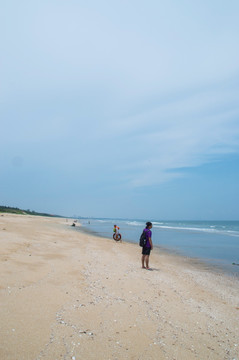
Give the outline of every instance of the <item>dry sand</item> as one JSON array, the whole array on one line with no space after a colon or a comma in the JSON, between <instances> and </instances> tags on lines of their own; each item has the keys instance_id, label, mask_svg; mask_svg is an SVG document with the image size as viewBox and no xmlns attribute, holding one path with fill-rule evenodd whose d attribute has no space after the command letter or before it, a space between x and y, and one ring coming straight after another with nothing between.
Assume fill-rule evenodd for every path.
<instances>
[{"instance_id":1,"label":"dry sand","mask_svg":"<svg viewBox=\"0 0 239 360\"><path fill-rule=\"evenodd\" d=\"M50 360L73 359L77 360L140 359L177 359L182 360L205 359L239 359L239 287L238 278L228 276L219 272L214 272L209 268L180 257L153 251L150 260L153 271L142 270L140 266L140 249L138 245L126 243L117 243L112 240L94 237L70 226L73 221L63 219L4 214L0 219L1 263L1 278L0 297L1 309L0 360Z\"/></svg>"}]
</instances>

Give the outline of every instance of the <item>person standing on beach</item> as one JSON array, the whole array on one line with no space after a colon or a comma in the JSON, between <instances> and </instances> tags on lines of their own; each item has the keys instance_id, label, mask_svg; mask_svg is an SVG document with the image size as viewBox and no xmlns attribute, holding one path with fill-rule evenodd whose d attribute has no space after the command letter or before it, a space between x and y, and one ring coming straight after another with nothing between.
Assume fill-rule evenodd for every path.
<instances>
[{"instance_id":1,"label":"person standing on beach","mask_svg":"<svg viewBox=\"0 0 239 360\"><path fill-rule=\"evenodd\" d=\"M150 270L149 265L149 258L151 250L153 250L152 236L151 227L152 229L152 224L151 222L147 222L146 224L146 228L143 230L145 233L146 238L146 242L142 249L142 268L149 270Z\"/></svg>"}]
</instances>

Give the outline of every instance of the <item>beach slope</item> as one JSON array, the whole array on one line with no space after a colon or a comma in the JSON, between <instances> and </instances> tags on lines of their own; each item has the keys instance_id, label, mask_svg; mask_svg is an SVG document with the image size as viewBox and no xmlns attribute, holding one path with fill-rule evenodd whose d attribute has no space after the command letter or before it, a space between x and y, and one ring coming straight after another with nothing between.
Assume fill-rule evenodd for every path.
<instances>
[{"instance_id":1,"label":"beach slope","mask_svg":"<svg viewBox=\"0 0 239 360\"><path fill-rule=\"evenodd\" d=\"M157 359L182 360L205 359L239 359L239 287L238 278L227 275L189 259L156 251L152 252L150 261L153 271L141 270L140 257L141 247L128 243L117 243L112 240L97 237L79 232L79 226L71 227L72 221L66 219L21 215L4 214L0 219L1 260L0 265L1 276L0 293L1 313L0 356L1 360L36 360L85 359L89 360L122 359L144 360Z\"/></svg>"}]
</instances>

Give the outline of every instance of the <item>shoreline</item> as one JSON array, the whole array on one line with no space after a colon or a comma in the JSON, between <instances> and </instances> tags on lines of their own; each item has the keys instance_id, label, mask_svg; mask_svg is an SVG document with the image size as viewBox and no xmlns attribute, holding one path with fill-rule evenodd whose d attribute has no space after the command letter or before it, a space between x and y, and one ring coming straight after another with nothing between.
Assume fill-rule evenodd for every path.
<instances>
[{"instance_id":1,"label":"shoreline","mask_svg":"<svg viewBox=\"0 0 239 360\"><path fill-rule=\"evenodd\" d=\"M214 259L209 259L197 257L188 256L182 252L173 248L168 247L164 247L158 244L154 244L154 253L164 253L170 256L175 256L183 261L187 260L188 264L191 264L197 266L202 270L205 269L214 273L221 273L227 276L235 278L239 280L239 271L232 271L227 264L223 264L219 265ZM78 227L76 224L75 230L83 233L84 234L88 234L96 237L111 240L113 239L105 236L99 232L86 228L78 219ZM127 239L125 241L123 238L123 242L128 243L135 245L140 249L139 245L135 241Z\"/></svg>"},{"instance_id":2,"label":"shoreline","mask_svg":"<svg viewBox=\"0 0 239 360\"><path fill-rule=\"evenodd\" d=\"M192 360L204 359L225 360L238 359L238 351L239 284L237 280L220 273L214 273L196 266L187 260L160 252L153 252L150 261L153 271L142 270L140 262L140 247L132 243L117 243L110 239L84 234L70 226L70 220L56 218L50 219L46 218L20 215L0 217L0 236L2 252L0 267L2 278L0 293L2 325L0 355L3 360L49 360L56 359L119 360L123 359L136 360L175 360L179 359Z\"/></svg>"}]
</instances>

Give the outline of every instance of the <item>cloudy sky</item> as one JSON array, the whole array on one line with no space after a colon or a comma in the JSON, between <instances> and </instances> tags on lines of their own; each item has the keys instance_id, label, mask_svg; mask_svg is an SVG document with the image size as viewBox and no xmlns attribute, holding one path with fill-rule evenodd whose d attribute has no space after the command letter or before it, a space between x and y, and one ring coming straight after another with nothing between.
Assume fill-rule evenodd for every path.
<instances>
[{"instance_id":1,"label":"cloudy sky","mask_svg":"<svg viewBox=\"0 0 239 360\"><path fill-rule=\"evenodd\" d=\"M199 0L114 0L89 1L73 0L3 0L0 5L0 116L1 120L0 163L0 204L70 216L74 215L104 217L125 217L147 219L214 219L239 220L239 48L238 44L239 24L238 20L239 6L238 0Z\"/></svg>"}]
</instances>

